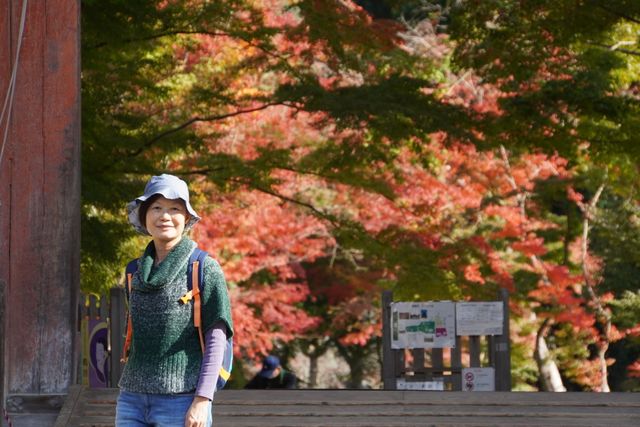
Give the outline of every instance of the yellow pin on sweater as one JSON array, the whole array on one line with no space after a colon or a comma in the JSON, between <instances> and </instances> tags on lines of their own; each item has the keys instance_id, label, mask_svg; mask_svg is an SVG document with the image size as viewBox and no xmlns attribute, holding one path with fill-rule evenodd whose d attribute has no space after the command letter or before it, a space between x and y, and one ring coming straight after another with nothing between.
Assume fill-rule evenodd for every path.
<instances>
[{"instance_id":1,"label":"yellow pin on sweater","mask_svg":"<svg viewBox=\"0 0 640 427\"><path fill-rule=\"evenodd\" d=\"M189 290L186 294L179 298L179 300L182 304L186 304L193 298L193 294L191 290Z\"/></svg>"}]
</instances>

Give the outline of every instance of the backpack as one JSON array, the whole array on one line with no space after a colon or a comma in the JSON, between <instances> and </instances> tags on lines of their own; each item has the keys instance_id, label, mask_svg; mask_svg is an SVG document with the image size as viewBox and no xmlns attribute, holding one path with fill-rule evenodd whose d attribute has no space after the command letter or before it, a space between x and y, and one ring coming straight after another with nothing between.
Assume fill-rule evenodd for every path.
<instances>
[{"instance_id":1,"label":"backpack","mask_svg":"<svg viewBox=\"0 0 640 427\"><path fill-rule=\"evenodd\" d=\"M187 273L187 286L188 292L181 298L181 302L186 304L188 301L193 300L194 325L198 331L201 349L204 354L205 345L201 321L201 307L200 294L204 287L204 270L201 266L208 255L206 252L196 247L190 256ZM216 386L216 390L222 389L227 382L231 374L233 359L233 337L226 340L222 364L219 374ZM126 270L126 277L127 285L126 292L128 301L131 292L132 280L133 276L137 270L138 264L138 258L128 263ZM123 350L123 358L120 362L126 362L133 332L128 310L127 312L127 332Z\"/></svg>"}]
</instances>

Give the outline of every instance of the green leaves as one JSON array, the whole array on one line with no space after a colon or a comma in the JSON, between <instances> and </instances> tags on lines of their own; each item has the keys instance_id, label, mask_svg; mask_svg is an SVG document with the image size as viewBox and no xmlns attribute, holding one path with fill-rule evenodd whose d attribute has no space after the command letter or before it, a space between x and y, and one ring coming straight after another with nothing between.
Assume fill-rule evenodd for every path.
<instances>
[{"instance_id":1,"label":"green leaves","mask_svg":"<svg viewBox=\"0 0 640 427\"><path fill-rule=\"evenodd\" d=\"M607 2L597 0L576 2L571 0L526 2L496 1L462 2L452 9L451 37L457 42L453 62L462 68L471 68L483 78L500 86L509 95L500 103L504 113L497 119L488 117L482 129L488 134L498 136L505 144L540 148L572 157L577 147L586 141L590 142L590 151L598 161L605 163L624 156L638 159L637 99L628 95L632 82L640 80L634 52L624 47L637 45L640 26L640 5L636 2L622 0Z\"/></svg>"},{"instance_id":2,"label":"green leaves","mask_svg":"<svg viewBox=\"0 0 640 427\"><path fill-rule=\"evenodd\" d=\"M340 128L357 129L367 129L378 142L383 138L387 138L394 144L414 136L424 138L431 132L444 131L455 137L462 139L471 139L470 127L472 122L468 114L460 108L440 102L435 95L425 93L429 89L433 89L433 85L425 80L395 74L367 84L348 86L331 90L324 89L318 85L288 85L280 87L276 94L279 99L300 103L306 111L327 113Z\"/></svg>"}]
</instances>

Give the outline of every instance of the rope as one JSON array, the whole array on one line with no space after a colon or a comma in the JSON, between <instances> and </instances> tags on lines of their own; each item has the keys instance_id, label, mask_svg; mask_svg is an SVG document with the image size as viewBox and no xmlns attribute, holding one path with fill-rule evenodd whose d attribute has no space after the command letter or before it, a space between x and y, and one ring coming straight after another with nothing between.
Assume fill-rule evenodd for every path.
<instances>
[{"instance_id":1,"label":"rope","mask_svg":"<svg viewBox=\"0 0 640 427\"><path fill-rule=\"evenodd\" d=\"M1 165L8 136L14 96L17 77L18 66L24 30L25 25L28 0L23 0L17 46L16 49L16 53L12 71L0 118L0 126L5 118L5 112L6 114L6 124L2 140L2 144L0 146L0 165Z\"/></svg>"}]
</instances>

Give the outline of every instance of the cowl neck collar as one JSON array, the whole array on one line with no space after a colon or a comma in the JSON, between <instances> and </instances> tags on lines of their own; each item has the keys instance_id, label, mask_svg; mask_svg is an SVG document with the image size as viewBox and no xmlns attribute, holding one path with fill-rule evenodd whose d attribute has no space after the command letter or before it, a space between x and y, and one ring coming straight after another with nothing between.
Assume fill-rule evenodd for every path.
<instances>
[{"instance_id":1,"label":"cowl neck collar","mask_svg":"<svg viewBox=\"0 0 640 427\"><path fill-rule=\"evenodd\" d=\"M158 290L174 282L181 273L184 274L185 268L188 262L190 255L197 245L185 235L175 247L171 249L164 260L159 265L154 266L156 251L153 240L148 244L143 255L140 259L138 281L136 289L145 292Z\"/></svg>"}]
</instances>

